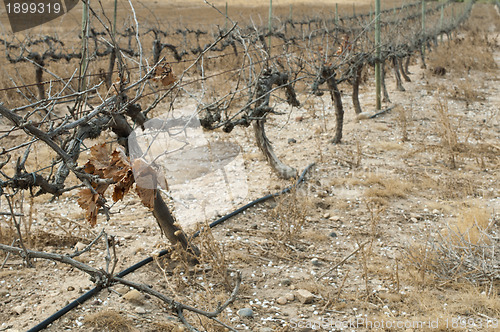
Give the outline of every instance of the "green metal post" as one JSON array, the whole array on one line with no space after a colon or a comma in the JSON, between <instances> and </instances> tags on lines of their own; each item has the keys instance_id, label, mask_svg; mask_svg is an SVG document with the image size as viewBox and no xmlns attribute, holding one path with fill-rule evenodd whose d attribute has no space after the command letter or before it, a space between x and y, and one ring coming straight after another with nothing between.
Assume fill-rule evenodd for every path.
<instances>
[{"instance_id":1,"label":"green metal post","mask_svg":"<svg viewBox=\"0 0 500 332\"><path fill-rule=\"evenodd\" d=\"M87 69L87 57L88 49L87 51L88 31L88 27L89 21L88 23L89 16L88 18L89 2L91 0L86 0L83 5L82 16L82 30L81 28L82 36L82 50L81 52L82 56L80 66L80 68L79 91L83 91L87 88L85 80L85 76Z\"/></svg>"},{"instance_id":2,"label":"green metal post","mask_svg":"<svg viewBox=\"0 0 500 332\"><path fill-rule=\"evenodd\" d=\"M113 30L112 30L114 38L116 35L116 30L117 14L117 0L115 0L114 3L114 8L113 25Z\"/></svg>"},{"instance_id":3,"label":"green metal post","mask_svg":"<svg viewBox=\"0 0 500 332\"><path fill-rule=\"evenodd\" d=\"M337 26L339 18L338 13L338 3L336 3L335 8L335 23Z\"/></svg>"},{"instance_id":4,"label":"green metal post","mask_svg":"<svg viewBox=\"0 0 500 332\"><path fill-rule=\"evenodd\" d=\"M425 0L422 0L422 37L426 36L425 35L425 28L426 24L425 23L425 19L426 5ZM424 57L425 55L425 41L422 45L422 53Z\"/></svg>"},{"instance_id":5,"label":"green metal post","mask_svg":"<svg viewBox=\"0 0 500 332\"><path fill-rule=\"evenodd\" d=\"M269 48L269 57L271 57L271 42L272 24L272 0L270 0L269 11L269 36L268 40Z\"/></svg>"},{"instance_id":6,"label":"green metal post","mask_svg":"<svg viewBox=\"0 0 500 332\"><path fill-rule=\"evenodd\" d=\"M441 6L440 15L440 32L442 31L444 16L444 5ZM441 42L442 43L443 41L443 36L442 32L440 36Z\"/></svg>"},{"instance_id":7,"label":"green metal post","mask_svg":"<svg viewBox=\"0 0 500 332\"><path fill-rule=\"evenodd\" d=\"M375 70L376 92L376 109L381 111L381 66L380 61L381 56L381 52L380 23L380 13L381 11L380 0L375 0L375 39L376 55Z\"/></svg>"}]
</instances>

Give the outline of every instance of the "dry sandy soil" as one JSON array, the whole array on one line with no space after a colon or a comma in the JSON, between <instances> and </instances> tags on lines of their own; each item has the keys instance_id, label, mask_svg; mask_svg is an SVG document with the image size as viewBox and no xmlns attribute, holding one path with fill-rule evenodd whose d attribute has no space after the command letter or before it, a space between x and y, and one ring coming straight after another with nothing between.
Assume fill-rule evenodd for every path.
<instances>
[{"instance_id":1,"label":"dry sandy soil","mask_svg":"<svg viewBox=\"0 0 500 332\"><path fill-rule=\"evenodd\" d=\"M393 109L373 119L359 120L354 115L348 85L342 85L346 114L343 142L337 145L330 144L334 129L334 114L329 96L308 98L288 116L273 116L268 125L269 136L282 160L300 170L315 162L304 183L292 193L256 206L216 227L211 234L204 234L195 241L204 254L197 268L161 259L126 277L131 280L145 283L177 300L209 310L228 297L232 283L220 273L227 268L242 271L242 285L236 300L219 318L237 330L263 331L368 330L368 321L383 331L403 330L395 325L398 321L407 330L497 330L500 311L497 252L496 279L492 282L472 284L461 272L446 274L435 267L449 258L435 253L431 245L446 242L446 235L453 231L467 233L475 244L481 245L480 233L487 233L498 246L500 211L500 99L499 68L448 68L444 76L433 75L433 67L447 63L450 49L439 49L429 56L429 69L422 69L419 61L413 60L410 69L412 82L403 82L407 92L396 91L392 75L388 75L388 85ZM117 272L169 246L149 211L132 195L114 206L111 221L100 216L96 229L88 227L74 192L49 203L47 197L24 201L24 213L30 216L31 229L28 244L32 249L71 254L76 245L87 244L103 229L117 239ZM38 260L32 269L25 267L21 258L0 254L0 331L20 331L28 329L93 287L86 274L65 265ZM123 286L113 286L56 321L46 331L84 330L90 331L183 331L181 325L168 307L151 297L135 294ZM230 136L240 144L248 179L248 202L291 184L277 178L258 151L249 130L237 129ZM477 4L473 12L474 22L481 23L491 45L477 44L477 54L490 54L500 67L499 15L488 5ZM79 259L95 267L105 267L105 246L102 241ZM365 111L372 111L375 105L371 75L362 87L360 98ZM7 245L12 241L11 222L4 216L0 216L0 240ZM223 331L211 322L187 314L188 320L208 331ZM254 317L238 317L240 308L252 308ZM473 29L461 30L458 38L466 42ZM313 296L305 301L298 290L310 292ZM172 1L180 6L196 1ZM393 325L380 328L383 321ZM3 201L0 210L7 211ZM344 325L355 322L360 326Z\"/></svg>"}]
</instances>

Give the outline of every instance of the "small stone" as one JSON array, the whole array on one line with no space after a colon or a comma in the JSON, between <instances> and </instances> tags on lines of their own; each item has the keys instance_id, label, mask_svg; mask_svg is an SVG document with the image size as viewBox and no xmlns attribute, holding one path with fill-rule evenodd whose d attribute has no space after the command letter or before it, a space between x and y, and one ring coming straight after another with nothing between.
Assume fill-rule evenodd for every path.
<instances>
[{"instance_id":1,"label":"small stone","mask_svg":"<svg viewBox=\"0 0 500 332\"><path fill-rule=\"evenodd\" d=\"M314 295L310 292L309 291L304 289L301 289L296 292L297 296L300 302L304 304L308 304L314 301Z\"/></svg>"},{"instance_id":2,"label":"small stone","mask_svg":"<svg viewBox=\"0 0 500 332\"><path fill-rule=\"evenodd\" d=\"M323 216L323 218L327 219L330 218L330 213L325 213Z\"/></svg>"},{"instance_id":3,"label":"small stone","mask_svg":"<svg viewBox=\"0 0 500 332\"><path fill-rule=\"evenodd\" d=\"M288 140L288 144L292 144L297 143L296 139L292 138L289 138Z\"/></svg>"},{"instance_id":4,"label":"small stone","mask_svg":"<svg viewBox=\"0 0 500 332\"><path fill-rule=\"evenodd\" d=\"M271 332L275 331L273 329L268 327L263 327L265 328L262 328L258 331L261 332Z\"/></svg>"},{"instance_id":5,"label":"small stone","mask_svg":"<svg viewBox=\"0 0 500 332\"><path fill-rule=\"evenodd\" d=\"M241 308L243 309L239 309L237 313L239 317L253 317L253 310L249 308Z\"/></svg>"},{"instance_id":6,"label":"small stone","mask_svg":"<svg viewBox=\"0 0 500 332\"><path fill-rule=\"evenodd\" d=\"M146 231L147 230L143 227L139 227L137 230L138 233L145 233Z\"/></svg>"},{"instance_id":7,"label":"small stone","mask_svg":"<svg viewBox=\"0 0 500 332\"><path fill-rule=\"evenodd\" d=\"M119 285L113 288L113 289L120 294L123 295L127 294L130 290L129 287L123 285Z\"/></svg>"},{"instance_id":8,"label":"small stone","mask_svg":"<svg viewBox=\"0 0 500 332\"><path fill-rule=\"evenodd\" d=\"M74 249L77 251L81 251L87 247L87 245L81 242L79 242L75 244Z\"/></svg>"},{"instance_id":9,"label":"small stone","mask_svg":"<svg viewBox=\"0 0 500 332\"><path fill-rule=\"evenodd\" d=\"M252 224L250 227L251 229L256 230L258 229L258 225L256 224Z\"/></svg>"},{"instance_id":10,"label":"small stone","mask_svg":"<svg viewBox=\"0 0 500 332\"><path fill-rule=\"evenodd\" d=\"M315 266L320 266L322 265L321 261L318 260L318 258L313 258L312 260L311 258L311 263Z\"/></svg>"},{"instance_id":11,"label":"small stone","mask_svg":"<svg viewBox=\"0 0 500 332\"><path fill-rule=\"evenodd\" d=\"M21 315L25 310L25 306L21 305L17 306L16 306L12 308L12 311L18 315Z\"/></svg>"},{"instance_id":12,"label":"small stone","mask_svg":"<svg viewBox=\"0 0 500 332\"><path fill-rule=\"evenodd\" d=\"M67 291L73 291L76 289L72 286L68 286L67 289Z\"/></svg>"},{"instance_id":13,"label":"small stone","mask_svg":"<svg viewBox=\"0 0 500 332\"><path fill-rule=\"evenodd\" d=\"M432 214L440 214L440 211L438 209L434 209L432 212Z\"/></svg>"},{"instance_id":14,"label":"small stone","mask_svg":"<svg viewBox=\"0 0 500 332\"><path fill-rule=\"evenodd\" d=\"M276 301L277 304L283 305L287 304L288 301L287 300L285 297L279 297Z\"/></svg>"},{"instance_id":15,"label":"small stone","mask_svg":"<svg viewBox=\"0 0 500 332\"><path fill-rule=\"evenodd\" d=\"M286 278L287 279L282 279L280 283L282 284L280 285L286 286L290 286L291 284L291 280Z\"/></svg>"},{"instance_id":16,"label":"small stone","mask_svg":"<svg viewBox=\"0 0 500 332\"><path fill-rule=\"evenodd\" d=\"M331 232L329 235L330 237L335 238L337 237L337 234L335 232Z\"/></svg>"},{"instance_id":17,"label":"small stone","mask_svg":"<svg viewBox=\"0 0 500 332\"><path fill-rule=\"evenodd\" d=\"M129 240L133 238L134 237L130 234L125 236L124 235L124 239Z\"/></svg>"},{"instance_id":18,"label":"small stone","mask_svg":"<svg viewBox=\"0 0 500 332\"><path fill-rule=\"evenodd\" d=\"M173 330L172 328L172 332L184 332L186 331L186 327L182 325L177 325Z\"/></svg>"},{"instance_id":19,"label":"small stone","mask_svg":"<svg viewBox=\"0 0 500 332\"><path fill-rule=\"evenodd\" d=\"M339 221L341 219L340 216L333 216L329 218L330 220L335 221Z\"/></svg>"},{"instance_id":20,"label":"small stone","mask_svg":"<svg viewBox=\"0 0 500 332\"><path fill-rule=\"evenodd\" d=\"M372 112L366 111L368 112L363 112L358 114L356 117L358 120L362 120L371 118L375 113L376 112Z\"/></svg>"},{"instance_id":21,"label":"small stone","mask_svg":"<svg viewBox=\"0 0 500 332\"><path fill-rule=\"evenodd\" d=\"M416 223L418 222L417 218L413 217L411 217L410 220L411 222Z\"/></svg>"},{"instance_id":22,"label":"small stone","mask_svg":"<svg viewBox=\"0 0 500 332\"><path fill-rule=\"evenodd\" d=\"M132 290L131 290L124 295L123 296L124 299L132 303L137 304L141 304L144 302L145 298L145 296L138 291L134 289Z\"/></svg>"},{"instance_id":23,"label":"small stone","mask_svg":"<svg viewBox=\"0 0 500 332\"><path fill-rule=\"evenodd\" d=\"M0 298L5 297L7 297L9 294L10 293L6 290L0 290Z\"/></svg>"},{"instance_id":24,"label":"small stone","mask_svg":"<svg viewBox=\"0 0 500 332\"><path fill-rule=\"evenodd\" d=\"M139 314L145 314L146 312L146 311L143 307L139 306L135 308L135 312Z\"/></svg>"},{"instance_id":25,"label":"small stone","mask_svg":"<svg viewBox=\"0 0 500 332\"><path fill-rule=\"evenodd\" d=\"M291 290L295 290L296 289L295 285L291 285L290 288Z\"/></svg>"},{"instance_id":26,"label":"small stone","mask_svg":"<svg viewBox=\"0 0 500 332\"><path fill-rule=\"evenodd\" d=\"M295 299L295 295L292 293L287 293L285 296L285 297L287 300L288 301L294 301Z\"/></svg>"},{"instance_id":27,"label":"small stone","mask_svg":"<svg viewBox=\"0 0 500 332\"><path fill-rule=\"evenodd\" d=\"M304 120L304 117L302 116L297 116L295 119L296 122L300 122Z\"/></svg>"}]
</instances>

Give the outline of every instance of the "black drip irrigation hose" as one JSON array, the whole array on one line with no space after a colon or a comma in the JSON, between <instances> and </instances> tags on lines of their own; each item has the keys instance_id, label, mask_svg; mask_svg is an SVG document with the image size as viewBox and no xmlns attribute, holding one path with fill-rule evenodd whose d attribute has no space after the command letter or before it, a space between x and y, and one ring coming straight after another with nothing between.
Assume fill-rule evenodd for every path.
<instances>
[{"instance_id":1,"label":"black drip irrigation hose","mask_svg":"<svg viewBox=\"0 0 500 332\"><path fill-rule=\"evenodd\" d=\"M68 312L70 311L99 293L104 287L100 285L92 289L64 307L46 319L27 331L28 332L37 332L44 329ZM305 176L309 169L316 164L312 163L305 168L295 184L288 187L276 193L270 194L257 199L209 224L209 227L212 228L220 224L238 214L257 204L265 201L271 198L279 196L290 192L294 188L304 181ZM143 260L118 273L116 277L121 278L149 263L154 259L150 256ZM160 257L170 252L171 251L166 249L161 251L157 256ZM199 236L201 232L197 231L190 237L193 239Z\"/></svg>"}]
</instances>

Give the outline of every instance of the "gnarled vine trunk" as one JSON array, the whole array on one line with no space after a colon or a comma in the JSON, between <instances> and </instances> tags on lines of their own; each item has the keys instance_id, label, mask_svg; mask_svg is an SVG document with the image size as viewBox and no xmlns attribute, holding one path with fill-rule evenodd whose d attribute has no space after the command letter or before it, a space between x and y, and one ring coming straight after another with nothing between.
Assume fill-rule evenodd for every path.
<instances>
[{"instance_id":1,"label":"gnarled vine trunk","mask_svg":"<svg viewBox=\"0 0 500 332\"><path fill-rule=\"evenodd\" d=\"M296 169L285 164L277 157L269 140L266 135L264 126L267 113L273 109L269 106L271 90L274 85L283 86L286 90L287 102L293 106L299 106L294 90L288 83L288 75L274 70L266 70L258 80L254 101L256 100L254 109L251 109L250 116L258 119L254 121L253 126L255 136L258 147L263 153L274 171L282 178L289 179L297 175Z\"/></svg>"},{"instance_id":2,"label":"gnarled vine trunk","mask_svg":"<svg viewBox=\"0 0 500 332\"><path fill-rule=\"evenodd\" d=\"M323 67L321 74L323 78L326 82L331 96L332 101L335 106L336 118L336 129L334 137L331 142L336 144L340 142L342 137L344 112L341 97L340 91L339 91L335 76L335 70L331 67Z\"/></svg>"}]
</instances>

